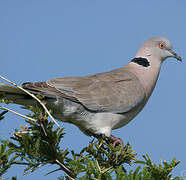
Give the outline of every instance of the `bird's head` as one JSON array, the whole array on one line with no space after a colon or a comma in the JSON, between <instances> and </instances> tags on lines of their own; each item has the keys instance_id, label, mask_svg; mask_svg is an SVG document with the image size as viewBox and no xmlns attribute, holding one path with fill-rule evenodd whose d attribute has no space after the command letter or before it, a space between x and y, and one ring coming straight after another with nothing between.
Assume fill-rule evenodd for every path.
<instances>
[{"instance_id":1,"label":"bird's head","mask_svg":"<svg viewBox=\"0 0 186 180\"><path fill-rule=\"evenodd\" d=\"M155 37L146 41L142 46L138 52L136 56L139 57L146 57L148 59L152 59L148 57L153 57L153 59L156 59L161 61L162 63L166 58L171 57L175 58L179 61L182 61L181 57L176 54L173 50L173 47L171 43L167 38L163 37Z\"/></svg>"}]
</instances>

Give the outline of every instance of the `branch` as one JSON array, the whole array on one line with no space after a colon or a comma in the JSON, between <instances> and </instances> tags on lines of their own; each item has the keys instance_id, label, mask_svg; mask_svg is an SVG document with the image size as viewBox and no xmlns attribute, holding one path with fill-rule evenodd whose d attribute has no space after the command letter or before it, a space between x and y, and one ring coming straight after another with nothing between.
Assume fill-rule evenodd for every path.
<instances>
[{"instance_id":1,"label":"branch","mask_svg":"<svg viewBox=\"0 0 186 180\"><path fill-rule=\"evenodd\" d=\"M32 121L36 122L38 121L32 118L21 114L14 111L3 106L0 106L0 109L9 111L10 112L22 117L26 119L28 119Z\"/></svg>"},{"instance_id":2,"label":"branch","mask_svg":"<svg viewBox=\"0 0 186 180\"><path fill-rule=\"evenodd\" d=\"M46 107L42 102L43 101L41 101L33 94L26 90L20 86L19 86L13 82L9 80L2 76L0 76L0 78L8 82L16 87L20 89L29 95L41 104L41 105L49 116L59 128L60 126L55 120L50 113Z\"/></svg>"},{"instance_id":3,"label":"branch","mask_svg":"<svg viewBox=\"0 0 186 180\"><path fill-rule=\"evenodd\" d=\"M75 180L74 178L74 174L61 162L57 159L55 160L56 162L66 174L67 174L70 179Z\"/></svg>"}]
</instances>

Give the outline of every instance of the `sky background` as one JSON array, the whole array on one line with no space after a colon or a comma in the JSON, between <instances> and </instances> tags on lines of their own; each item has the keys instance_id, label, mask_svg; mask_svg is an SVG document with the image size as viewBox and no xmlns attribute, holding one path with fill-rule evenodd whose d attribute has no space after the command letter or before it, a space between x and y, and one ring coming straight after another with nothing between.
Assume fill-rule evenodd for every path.
<instances>
[{"instance_id":1,"label":"sky background","mask_svg":"<svg viewBox=\"0 0 186 180\"><path fill-rule=\"evenodd\" d=\"M113 131L113 135L122 138L125 143L129 141L137 153L140 160L142 154L148 153L154 162L158 163L162 160L171 161L175 156L177 160L181 160L181 164L173 171L174 176L186 176L186 119L185 115L186 107L186 22L186 1L162 0L151 1L143 0L75 0L34 0L30 1L20 0L0 0L0 75L4 76L9 79L19 84L29 81L41 81L56 77L73 76L80 76L107 71L121 67L128 63L135 55L138 49L148 38L156 36L164 36L170 39L176 52L183 58L182 64L171 57L163 64L158 82L152 96L143 111L132 121L126 126L120 129ZM74 149L79 152L83 147L87 145L92 138L85 136L76 126L60 123L65 129L66 134L62 144L64 148ZM22 177L23 167L14 167L8 171L4 178L9 178L16 175L18 179L29 180L36 178L48 180L55 179L63 173L59 172L47 176L43 176L50 170L55 170L55 166L47 166L29 175ZM9 113L4 120L0 122L0 138L5 139L10 136L15 128L19 128L19 124L24 124L24 120L16 116ZM8 106L19 112L24 112L17 106Z\"/></svg>"}]
</instances>

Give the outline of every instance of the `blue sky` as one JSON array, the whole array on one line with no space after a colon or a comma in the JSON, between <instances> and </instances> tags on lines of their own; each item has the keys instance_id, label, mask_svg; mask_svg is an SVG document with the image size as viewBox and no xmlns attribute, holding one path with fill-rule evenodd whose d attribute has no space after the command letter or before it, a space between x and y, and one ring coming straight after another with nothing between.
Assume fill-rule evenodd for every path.
<instances>
[{"instance_id":1,"label":"blue sky","mask_svg":"<svg viewBox=\"0 0 186 180\"><path fill-rule=\"evenodd\" d=\"M186 97L186 49L186 26L185 22L186 12L186 1L161 0L151 1L143 0L139 1L135 0L119 0L115 1L111 0L66 0L62 1L58 0L37 0L27 1L21 0L13 1L7 0L5 1L0 1L0 59L1 65L0 74L19 84L29 81L41 81L56 77L73 76L79 76L112 70L123 66L129 62L135 55L138 49L148 38L156 36L164 36L170 39L176 51L183 59L182 63L178 62L174 59L170 58L164 63L161 70L160 77L154 92L148 103L142 112L131 122L126 126L120 129L113 131L113 135L122 138L124 142L130 142L140 158L142 154L147 153L151 156L153 161L157 163L161 160L169 161L175 157L182 162L173 172L174 175L182 176L186 170L186 145L185 141L186 133L185 103ZM73 150L80 151L82 147L86 146L91 139L80 132L75 126L61 123L67 133L62 144L64 148L75 149ZM14 129L19 127L19 124L23 124L24 120L12 114L8 114L5 120L0 122L0 138L8 138ZM44 176L49 170L57 168L48 166L47 168L42 168L36 172L30 175L24 176L22 180L30 180L34 178L38 178L47 180L54 179L62 173L56 173L46 176ZM23 167L14 167L4 176L5 178L17 175L21 179L23 171ZM10 106L21 113L22 111L16 106Z\"/></svg>"}]
</instances>

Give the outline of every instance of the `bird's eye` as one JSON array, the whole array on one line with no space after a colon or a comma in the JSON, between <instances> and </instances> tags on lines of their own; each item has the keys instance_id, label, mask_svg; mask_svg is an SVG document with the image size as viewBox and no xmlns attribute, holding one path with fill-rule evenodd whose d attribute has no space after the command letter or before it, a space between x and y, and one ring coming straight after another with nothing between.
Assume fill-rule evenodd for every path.
<instances>
[{"instance_id":1,"label":"bird's eye","mask_svg":"<svg viewBox=\"0 0 186 180\"><path fill-rule=\"evenodd\" d=\"M159 46L160 49L165 49L165 44L162 42L160 42L158 46Z\"/></svg>"}]
</instances>

